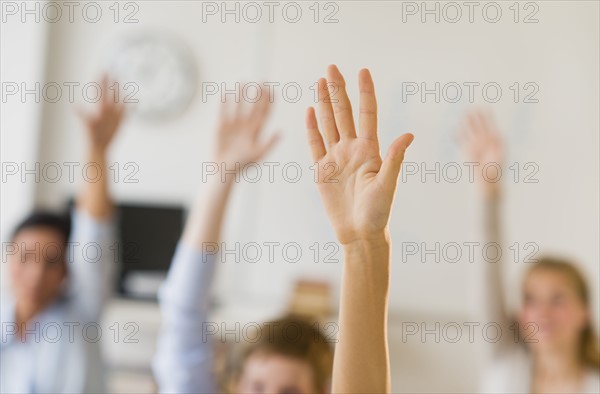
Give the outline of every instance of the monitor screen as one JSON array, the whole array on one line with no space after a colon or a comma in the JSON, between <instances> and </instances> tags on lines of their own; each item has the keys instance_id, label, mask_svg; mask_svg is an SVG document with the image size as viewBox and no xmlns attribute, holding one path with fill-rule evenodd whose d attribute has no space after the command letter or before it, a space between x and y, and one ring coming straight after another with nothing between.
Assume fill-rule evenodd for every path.
<instances>
[{"instance_id":1,"label":"monitor screen","mask_svg":"<svg viewBox=\"0 0 600 394\"><path fill-rule=\"evenodd\" d=\"M147 298L155 298L158 287L166 275L182 230L184 211L182 207L174 206L161 206L126 204L119 204L120 217L119 242L121 261L121 272L119 284L120 293L128 296Z\"/></svg>"}]
</instances>

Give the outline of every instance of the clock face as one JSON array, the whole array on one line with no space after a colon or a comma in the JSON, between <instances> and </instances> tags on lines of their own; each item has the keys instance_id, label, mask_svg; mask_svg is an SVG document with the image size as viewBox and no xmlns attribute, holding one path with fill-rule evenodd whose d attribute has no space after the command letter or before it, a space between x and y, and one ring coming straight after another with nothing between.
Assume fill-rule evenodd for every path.
<instances>
[{"instance_id":1,"label":"clock face","mask_svg":"<svg viewBox=\"0 0 600 394\"><path fill-rule=\"evenodd\" d=\"M124 39L114 51L109 60L108 69L109 74L119 83L123 102L133 105L133 113L142 118L152 120L167 119L172 118L181 113L187 108L193 99L197 88L198 79L196 62L191 52L183 42L165 34L145 34Z\"/></svg>"}]
</instances>

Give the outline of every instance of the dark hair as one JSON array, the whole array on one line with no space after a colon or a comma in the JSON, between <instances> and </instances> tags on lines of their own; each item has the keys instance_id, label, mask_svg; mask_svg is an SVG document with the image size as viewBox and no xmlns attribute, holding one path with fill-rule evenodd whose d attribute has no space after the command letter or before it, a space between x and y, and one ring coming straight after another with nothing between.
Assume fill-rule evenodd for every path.
<instances>
[{"instance_id":1,"label":"dark hair","mask_svg":"<svg viewBox=\"0 0 600 394\"><path fill-rule=\"evenodd\" d=\"M333 350L330 344L332 339L326 337L316 326L317 321L312 322L303 317L289 315L275 321L264 323L261 328L258 340L247 345L228 368L223 377L222 385L225 391L230 390L232 385L240 378L244 365L251 356L256 354L285 356L305 362L310 366L313 373L313 382L315 389L321 390L330 384L333 365Z\"/></svg>"},{"instance_id":2,"label":"dark hair","mask_svg":"<svg viewBox=\"0 0 600 394\"><path fill-rule=\"evenodd\" d=\"M12 239L14 240L19 232L24 231L22 230L38 227L45 227L56 231L63 236L65 243L69 240L71 229L71 223L69 215L65 214L60 214L44 211L36 211L27 216L26 218L17 225L12 234Z\"/></svg>"}]
</instances>

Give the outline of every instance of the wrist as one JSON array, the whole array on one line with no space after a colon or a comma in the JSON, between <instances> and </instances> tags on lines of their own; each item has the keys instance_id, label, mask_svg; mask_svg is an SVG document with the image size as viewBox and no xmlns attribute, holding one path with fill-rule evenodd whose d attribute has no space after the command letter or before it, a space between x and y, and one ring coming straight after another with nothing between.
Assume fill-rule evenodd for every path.
<instances>
[{"instance_id":1,"label":"wrist","mask_svg":"<svg viewBox=\"0 0 600 394\"><path fill-rule=\"evenodd\" d=\"M241 173L245 165L242 161L235 161L225 157L215 156L209 163L212 168L210 169L214 171L214 176L219 178L223 182L227 182L238 181Z\"/></svg>"},{"instance_id":2,"label":"wrist","mask_svg":"<svg viewBox=\"0 0 600 394\"><path fill-rule=\"evenodd\" d=\"M206 178L206 183L211 184L213 188L220 190L230 190L235 183L239 182L239 172L235 171L230 171L230 169L224 165L219 164L218 168L216 171L205 174Z\"/></svg>"},{"instance_id":3,"label":"wrist","mask_svg":"<svg viewBox=\"0 0 600 394\"><path fill-rule=\"evenodd\" d=\"M344 252L347 253L359 252L363 250L389 250L391 244L389 231L386 229L379 233L375 233L361 236L353 239L347 242L343 242L342 245Z\"/></svg>"},{"instance_id":4,"label":"wrist","mask_svg":"<svg viewBox=\"0 0 600 394\"><path fill-rule=\"evenodd\" d=\"M91 146L88 151L88 158L90 158L90 160L97 161L105 161L107 155L106 153L107 149L102 147L92 146Z\"/></svg>"},{"instance_id":5,"label":"wrist","mask_svg":"<svg viewBox=\"0 0 600 394\"><path fill-rule=\"evenodd\" d=\"M236 182L236 176L232 173L225 173L220 170L202 176L207 176L201 187L200 193L213 200L227 200L227 198L231 193L233 186Z\"/></svg>"},{"instance_id":6,"label":"wrist","mask_svg":"<svg viewBox=\"0 0 600 394\"><path fill-rule=\"evenodd\" d=\"M486 185L484 192L484 196L487 201L492 202L496 202L500 200L501 194L501 188L499 184L499 182L495 183Z\"/></svg>"},{"instance_id":7,"label":"wrist","mask_svg":"<svg viewBox=\"0 0 600 394\"><path fill-rule=\"evenodd\" d=\"M389 285L391 246L390 247L389 233L384 233L361 238L345 244L343 244L344 262L344 270L347 278L352 278L359 281L364 284L368 283L375 284L374 292L379 293L385 296Z\"/></svg>"}]
</instances>

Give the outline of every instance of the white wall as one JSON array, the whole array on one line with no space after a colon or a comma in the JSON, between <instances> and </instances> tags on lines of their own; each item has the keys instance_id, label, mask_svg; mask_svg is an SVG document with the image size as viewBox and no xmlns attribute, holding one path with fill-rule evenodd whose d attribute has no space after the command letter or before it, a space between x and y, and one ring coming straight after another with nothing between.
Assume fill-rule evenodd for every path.
<instances>
[{"instance_id":1,"label":"white wall","mask_svg":"<svg viewBox=\"0 0 600 394\"><path fill-rule=\"evenodd\" d=\"M384 148L400 133L411 130L417 138L405 160L433 166L435 162L465 161L452 137L460 116L470 103L402 102L402 82L459 82L497 82L503 87L504 97L491 106L506 137L509 163L535 162L539 165L538 184L506 182L505 232L507 244L534 242L544 251L565 254L580 262L594 291L595 311L598 307L599 235L598 4L594 2L539 2L538 24L514 23L507 4L502 3L505 17L498 24L484 23L478 13L476 23L419 23L417 16L402 24L402 2L339 2L338 24L312 23L307 3L303 6L307 16L295 25L278 19L278 23L221 23L214 17L202 23L200 2L139 2L138 24L126 25L104 20L100 23L57 24L50 26L47 79L51 81L92 81L98 74L104 57L119 38L144 29L166 30L184 40L192 49L200 66L200 81L262 80L299 83L305 93L297 104L278 100L268 130L280 130L284 137L268 161L300 163L306 172L300 183L262 182L238 186L227 221L226 240L298 242L306 248L314 242L334 241L308 170L309 155L304 142L303 109L311 104L312 92L308 89L325 71L326 64L337 63L347 77L351 98L357 99L356 72L367 65L374 75L380 104L380 135ZM480 241L476 188L466 182L421 183L415 175L400 185L391 227L395 245L390 303L396 314L408 311L429 316L465 316L473 313L479 301L473 292L480 264L419 262L413 258L402 264L400 242L424 243ZM217 102L201 103L198 96L190 109L178 119L160 125L129 119L112 150L112 161L139 163L139 184L115 184L112 191L119 201L189 202L200 184L201 162L209 159ZM297 264L224 264L220 272L218 293L225 302L282 308L290 285L297 276L326 278L337 286L341 264L313 264L308 258ZM46 105L41 136L40 161L81 161L84 139L69 102ZM75 191L77 184L41 184L35 197L44 205L56 205ZM537 104L513 103L509 87L515 82L535 82L540 88ZM3 109L2 159L30 157L32 153L6 147ZM511 288L517 288L524 265L521 261L506 266ZM6 206L14 207L16 197L6 201L3 187L2 224L4 231ZM3 54L9 41L2 35L2 66L11 64ZM17 112L11 112L11 125L18 125ZM29 185L22 185L21 195L30 195ZM31 129L35 122L28 118L24 127ZM478 94L475 104L485 104Z\"/></svg>"},{"instance_id":2,"label":"white wall","mask_svg":"<svg viewBox=\"0 0 600 394\"><path fill-rule=\"evenodd\" d=\"M347 75L351 97L356 97L355 76L360 67L370 66L376 80L380 102L381 146L385 146L400 132L411 131L418 137L406 160L433 166L435 162L466 161L452 139L459 117L469 102L423 104L412 98L402 103L402 82L459 82L498 82L505 96L492 107L506 136L509 162L534 162L539 165L538 184L507 183L506 229L508 242L537 242L542 250L554 250L572 255L584 264L593 278L598 271L598 212L597 95L598 37L591 32L597 31L596 4L588 2L542 3L535 24L515 24L506 6L505 16L498 24L484 23L476 13L476 23L419 23L417 16L401 23L402 2L341 2L336 24L315 24L305 6L306 17L296 24L287 23L276 13L276 24L220 23L216 16L202 24L200 3L170 3L140 2L139 24L126 25L104 20L100 23L59 24L52 26L48 80L91 81L100 72L99 67L115 40L141 30L163 29L181 38L191 47L199 63L201 81L269 81L298 83L305 93L297 104L278 98L268 130L281 130L284 138L268 161L301 163L307 172L297 184L279 181L239 186L228 228L230 235L247 240L311 243L318 240L334 240L307 170L309 157L304 144L303 113L312 100L311 84L324 73L325 65L336 62ZM140 167L139 184L115 184L114 193L119 200L189 201L199 183L200 162L208 160L215 118L216 99L203 104L199 98L181 118L162 124L149 124L131 119L112 150L114 162L136 161ZM395 242L442 242L475 240L477 217L473 206L475 189L463 181L458 183L421 182L414 175L401 185L392 225ZM469 264L420 264L395 262L391 305L405 308L464 311L469 293ZM81 160L82 132L69 104L50 105L44 122L42 160ZM264 277L287 277L290 272L336 277L339 266L259 265L238 267L230 274L244 279L234 287L243 295L260 293L278 297L285 293L286 279L274 284ZM512 103L509 87L515 82L535 82L540 88L537 104ZM76 185L45 184L38 194L40 201L50 205L74 191ZM486 104L476 92L476 104ZM510 270L518 271L522 264L515 264Z\"/></svg>"},{"instance_id":3,"label":"white wall","mask_svg":"<svg viewBox=\"0 0 600 394\"><path fill-rule=\"evenodd\" d=\"M0 79L2 86L2 94L0 105L0 146L2 166L2 178L0 196L1 219L0 224L0 241L7 242L10 238L12 229L34 206L34 201L37 185L34 175L27 175L24 183L21 169L33 170L38 157L39 143L39 132L42 120L43 102L37 102L34 96L21 97L21 83L24 82L31 86L36 82L41 82L45 80L46 49L48 25L39 23L26 25L18 22L12 23L8 22L0 25ZM2 264L2 285L5 285L4 264ZM13 94L15 88L19 90Z\"/></svg>"}]
</instances>

